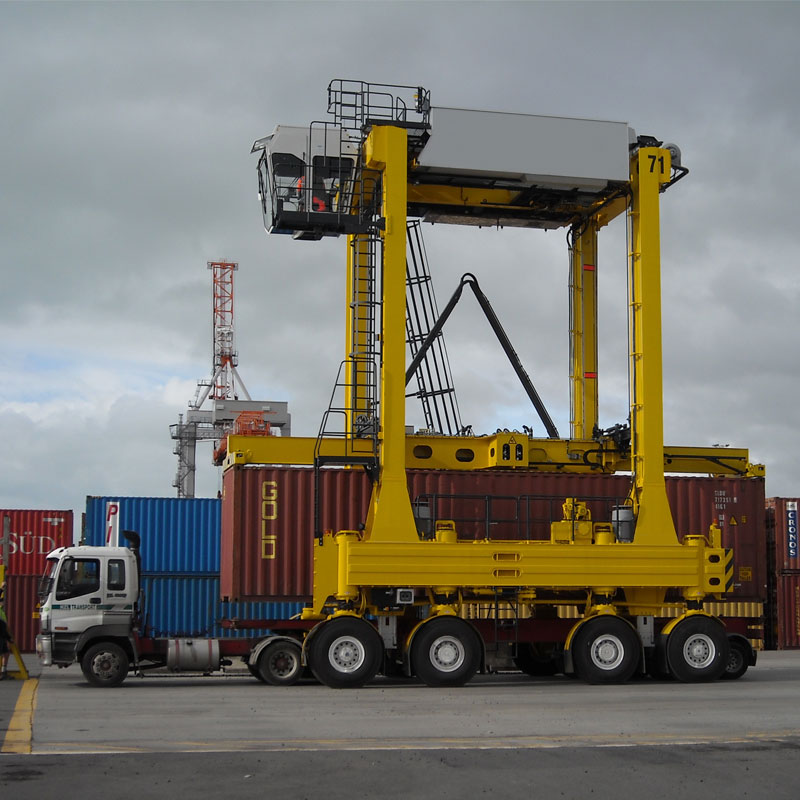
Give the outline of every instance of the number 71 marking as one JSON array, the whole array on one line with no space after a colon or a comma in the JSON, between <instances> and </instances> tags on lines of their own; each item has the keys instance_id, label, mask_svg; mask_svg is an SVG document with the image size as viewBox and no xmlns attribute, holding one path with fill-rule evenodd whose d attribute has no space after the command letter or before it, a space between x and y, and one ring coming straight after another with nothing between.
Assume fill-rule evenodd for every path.
<instances>
[{"instance_id":1,"label":"number 71 marking","mask_svg":"<svg viewBox=\"0 0 800 800\"><path fill-rule=\"evenodd\" d=\"M664 156L658 156L651 154L648 157L650 161L650 173L655 172L655 166L657 162L660 168L659 171L660 174L664 174L665 170Z\"/></svg>"}]
</instances>

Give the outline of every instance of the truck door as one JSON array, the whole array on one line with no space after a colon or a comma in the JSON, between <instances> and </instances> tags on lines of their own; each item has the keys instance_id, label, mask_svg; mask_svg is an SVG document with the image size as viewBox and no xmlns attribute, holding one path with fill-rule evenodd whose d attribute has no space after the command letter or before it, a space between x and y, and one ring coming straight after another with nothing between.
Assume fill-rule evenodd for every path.
<instances>
[{"instance_id":1,"label":"truck door","mask_svg":"<svg viewBox=\"0 0 800 800\"><path fill-rule=\"evenodd\" d=\"M103 623L103 600L101 594L101 559L94 557L69 557L62 560L56 581L55 594L52 607L51 625L54 633L80 633L89 628Z\"/></svg>"},{"instance_id":2,"label":"truck door","mask_svg":"<svg viewBox=\"0 0 800 800\"><path fill-rule=\"evenodd\" d=\"M138 593L138 586L134 559L130 557L110 557L102 560L106 563L103 587L104 592L102 606L105 625L123 625L129 629L133 614L134 606Z\"/></svg>"}]
</instances>

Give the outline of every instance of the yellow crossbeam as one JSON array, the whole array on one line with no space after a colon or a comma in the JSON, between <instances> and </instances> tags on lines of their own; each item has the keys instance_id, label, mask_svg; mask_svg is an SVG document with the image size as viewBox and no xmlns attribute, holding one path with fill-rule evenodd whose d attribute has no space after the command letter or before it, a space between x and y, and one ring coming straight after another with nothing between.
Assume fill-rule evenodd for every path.
<instances>
[{"instance_id":1,"label":"yellow crossbeam","mask_svg":"<svg viewBox=\"0 0 800 800\"><path fill-rule=\"evenodd\" d=\"M346 546L346 583L355 586L412 586L423 587L440 584L477 587L513 587L528 586L557 589L576 589L594 586L629 587L699 587L703 593L722 592L725 588L725 555L723 549L683 545L657 546L618 543L603 545L554 544L550 542L505 542L489 541L450 543L433 542L393 543L351 541L341 546Z\"/></svg>"},{"instance_id":2,"label":"yellow crossbeam","mask_svg":"<svg viewBox=\"0 0 800 800\"><path fill-rule=\"evenodd\" d=\"M610 441L602 446L594 440L532 439L516 432L473 437L454 437L419 435L405 436L405 464L407 469L444 469L453 470L520 469L577 474L630 472L630 456L617 451ZM246 464L313 465L316 439L309 437L263 437L232 435L228 437L228 453L224 468ZM722 475L764 476L764 466L750 464L748 449L740 448L665 446L664 451L664 470L668 473L690 473ZM322 440L319 453L324 456L345 456L345 439L328 438ZM371 455L370 441L364 440L365 455ZM517 445L522 446L522 459L517 459Z\"/></svg>"}]
</instances>

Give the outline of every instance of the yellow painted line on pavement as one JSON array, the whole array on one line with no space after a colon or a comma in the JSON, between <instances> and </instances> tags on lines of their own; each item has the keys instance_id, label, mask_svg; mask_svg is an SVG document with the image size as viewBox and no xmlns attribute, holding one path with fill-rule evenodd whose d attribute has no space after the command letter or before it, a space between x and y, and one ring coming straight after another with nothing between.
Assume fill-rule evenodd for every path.
<instances>
[{"instance_id":1,"label":"yellow painted line on pavement","mask_svg":"<svg viewBox=\"0 0 800 800\"><path fill-rule=\"evenodd\" d=\"M31 754L32 730L38 685L38 679L28 679L23 684L2 745L0 753Z\"/></svg>"},{"instance_id":2,"label":"yellow painted line on pavement","mask_svg":"<svg viewBox=\"0 0 800 800\"><path fill-rule=\"evenodd\" d=\"M798 730L777 730L773 731L751 731L736 737L722 735L690 736L651 734L632 735L629 740L614 740L605 735L557 736L461 737L431 737L420 739L346 739L342 738L320 739L260 740L232 740L228 742L196 740L154 743L146 744L101 742L38 742L36 750L38 755L64 755L114 753L190 753L263 752L443 750L530 750L593 747L600 748L694 746L702 745L721 746L797 742Z\"/></svg>"}]
</instances>

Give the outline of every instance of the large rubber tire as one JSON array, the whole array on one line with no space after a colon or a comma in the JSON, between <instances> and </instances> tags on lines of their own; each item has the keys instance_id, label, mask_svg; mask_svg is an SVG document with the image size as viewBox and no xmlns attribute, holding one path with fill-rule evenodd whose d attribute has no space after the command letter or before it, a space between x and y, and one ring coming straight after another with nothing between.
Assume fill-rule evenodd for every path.
<instances>
[{"instance_id":1,"label":"large rubber tire","mask_svg":"<svg viewBox=\"0 0 800 800\"><path fill-rule=\"evenodd\" d=\"M362 686L376 675L383 661L383 643L377 631L370 623L356 617L341 617L323 623L320 629L314 631L310 639L307 657L314 676L322 683L332 688L354 688Z\"/></svg>"},{"instance_id":2,"label":"large rubber tire","mask_svg":"<svg viewBox=\"0 0 800 800\"><path fill-rule=\"evenodd\" d=\"M725 669L720 678L727 680L736 680L743 676L748 670L750 654L747 650L749 645L737 639L729 639L729 654Z\"/></svg>"},{"instance_id":3,"label":"large rubber tire","mask_svg":"<svg viewBox=\"0 0 800 800\"><path fill-rule=\"evenodd\" d=\"M667 639L667 655L670 671L676 679L685 682L699 682L712 681L720 678L725 671L728 663L729 647L727 635L721 623L706 616L696 615L686 618L676 625Z\"/></svg>"},{"instance_id":4,"label":"large rubber tire","mask_svg":"<svg viewBox=\"0 0 800 800\"><path fill-rule=\"evenodd\" d=\"M517 646L517 652L514 658L514 663L520 671L533 677L545 677L555 675L563 671L563 658L555 645L536 643L520 642Z\"/></svg>"},{"instance_id":5,"label":"large rubber tire","mask_svg":"<svg viewBox=\"0 0 800 800\"><path fill-rule=\"evenodd\" d=\"M482 644L476 631L466 622L457 617L445 616L426 622L414 636L411 646L411 662L414 673L427 685L433 687L443 686L447 687L462 686L472 678L480 666Z\"/></svg>"},{"instance_id":6,"label":"large rubber tire","mask_svg":"<svg viewBox=\"0 0 800 800\"><path fill-rule=\"evenodd\" d=\"M99 687L114 687L120 685L125 679L129 670L129 661L128 656L122 647L112 642L101 642L90 647L84 654L81 660L81 668L86 679L91 685Z\"/></svg>"},{"instance_id":7,"label":"large rubber tire","mask_svg":"<svg viewBox=\"0 0 800 800\"><path fill-rule=\"evenodd\" d=\"M303 671L301 660L301 645L296 641L280 640L266 645L259 655L256 666L259 679L268 684L276 686L286 686L295 685L302 675Z\"/></svg>"},{"instance_id":8,"label":"large rubber tire","mask_svg":"<svg viewBox=\"0 0 800 800\"><path fill-rule=\"evenodd\" d=\"M589 684L608 684L623 683L629 680L638 668L641 658L641 642L637 633L625 620L609 615L600 615L585 622L576 633L571 646L573 665L577 676Z\"/></svg>"}]
</instances>

